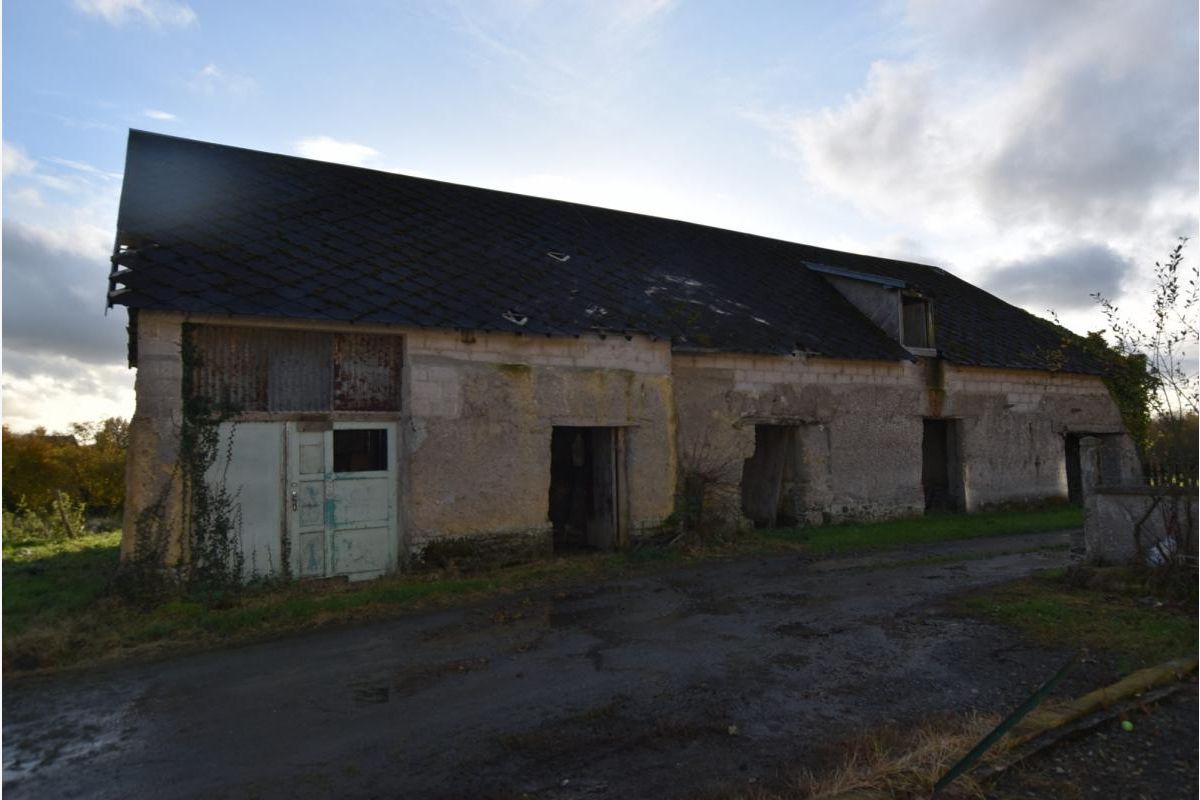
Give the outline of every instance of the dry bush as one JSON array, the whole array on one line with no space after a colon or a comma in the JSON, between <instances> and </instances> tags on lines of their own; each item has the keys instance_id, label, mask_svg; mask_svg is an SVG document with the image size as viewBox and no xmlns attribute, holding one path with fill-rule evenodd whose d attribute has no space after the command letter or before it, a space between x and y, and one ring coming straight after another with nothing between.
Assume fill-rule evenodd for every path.
<instances>
[{"instance_id":1,"label":"dry bush","mask_svg":"<svg viewBox=\"0 0 1200 800\"><path fill-rule=\"evenodd\" d=\"M849 739L841 744L842 753L835 766L820 771L800 770L783 786L776 788L757 788L726 795L724 800L830 800L852 793L860 793L864 798L880 795L903 800L930 797L935 783L960 759L998 724L999 716L971 714L967 715L934 718L913 727L885 726ZM967 773L940 794L938 798L983 799L986 795L984 788ZM994 761L1006 750L1002 740L983 757L983 763Z\"/></svg>"},{"instance_id":2,"label":"dry bush","mask_svg":"<svg viewBox=\"0 0 1200 800\"><path fill-rule=\"evenodd\" d=\"M691 545L704 545L724 540L737 531L741 520L741 505L740 482L744 459L738 454L713 444L706 435L688 441L680 448L679 459L680 476L676 515L679 533L675 540Z\"/></svg>"}]
</instances>

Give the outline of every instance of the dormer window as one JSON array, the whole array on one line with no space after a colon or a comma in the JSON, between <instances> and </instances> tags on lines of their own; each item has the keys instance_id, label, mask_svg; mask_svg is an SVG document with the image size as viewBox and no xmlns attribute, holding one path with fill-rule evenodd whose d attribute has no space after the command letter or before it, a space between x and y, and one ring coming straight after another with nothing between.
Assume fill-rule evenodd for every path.
<instances>
[{"instance_id":1,"label":"dormer window","mask_svg":"<svg viewBox=\"0 0 1200 800\"><path fill-rule=\"evenodd\" d=\"M927 349L934 348L930 307L929 300L917 294L905 293L901 294L901 329L902 337L901 342L905 347Z\"/></svg>"}]
</instances>

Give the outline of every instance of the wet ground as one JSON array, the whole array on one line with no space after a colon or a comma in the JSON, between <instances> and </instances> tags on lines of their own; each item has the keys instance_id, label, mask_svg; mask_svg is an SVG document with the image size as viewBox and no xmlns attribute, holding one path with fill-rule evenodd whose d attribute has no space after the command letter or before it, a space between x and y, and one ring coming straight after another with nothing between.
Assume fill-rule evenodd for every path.
<instances>
[{"instance_id":1,"label":"wet ground","mask_svg":"<svg viewBox=\"0 0 1200 800\"><path fill-rule=\"evenodd\" d=\"M1129 731L1122 730L1120 717L1107 720L1094 729L1082 732L1036 755L1007 772L996 784L991 796L995 800L1024 800L1049 797L1063 800L1195 800L1200 776L1195 752L1200 731L1196 684L1192 682L1173 695L1157 703L1145 703L1123 715L1134 727Z\"/></svg>"},{"instance_id":2,"label":"wet ground","mask_svg":"<svg viewBox=\"0 0 1200 800\"><path fill-rule=\"evenodd\" d=\"M1020 577L1065 562L1068 534L1044 534L929 546L863 557L812 561L794 555L719 562L557 592L544 590L481 604L149 664L7 684L4 693L4 794L10 798L75 797L486 797L585 798L694 795L717 787L771 780L778 769L819 760L830 744L870 722L912 720L932 712L1010 709L1059 666L1066 653L1032 646L1000 627L948 613L946 600L971 588ZM1075 672L1062 691L1081 694L1111 677Z\"/></svg>"}]
</instances>

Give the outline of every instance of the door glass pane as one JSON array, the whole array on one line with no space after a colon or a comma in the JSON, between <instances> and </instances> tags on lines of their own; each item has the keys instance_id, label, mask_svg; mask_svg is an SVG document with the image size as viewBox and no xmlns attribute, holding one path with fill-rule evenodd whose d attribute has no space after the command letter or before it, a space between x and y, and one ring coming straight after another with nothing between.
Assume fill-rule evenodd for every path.
<instances>
[{"instance_id":1,"label":"door glass pane","mask_svg":"<svg viewBox=\"0 0 1200 800\"><path fill-rule=\"evenodd\" d=\"M387 471L387 429L340 429L334 431L334 472Z\"/></svg>"}]
</instances>

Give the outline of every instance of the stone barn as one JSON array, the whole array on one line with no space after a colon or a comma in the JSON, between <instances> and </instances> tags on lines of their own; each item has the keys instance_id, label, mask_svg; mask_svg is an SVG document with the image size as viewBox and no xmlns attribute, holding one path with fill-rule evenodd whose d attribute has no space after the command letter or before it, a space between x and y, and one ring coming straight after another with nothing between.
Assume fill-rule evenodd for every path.
<instances>
[{"instance_id":1,"label":"stone barn","mask_svg":"<svg viewBox=\"0 0 1200 800\"><path fill-rule=\"evenodd\" d=\"M571 547L617 548L673 519L681 498L699 483L702 507L723 499L728 524L775 526L983 509L1069 498L1078 474L1078 441L1082 435L1104 436L1114 454L1131 454L1118 412L1093 364L1070 334L934 267L851 254L694 224L134 131L129 140L108 301L129 309L129 364L136 368L136 410L131 423L124 555L133 553L151 520L167 533L164 558L186 560L197 506L186 477L200 440L207 443L204 486L220 485L249 573L371 578L426 556L512 560Z\"/></svg>"}]
</instances>

